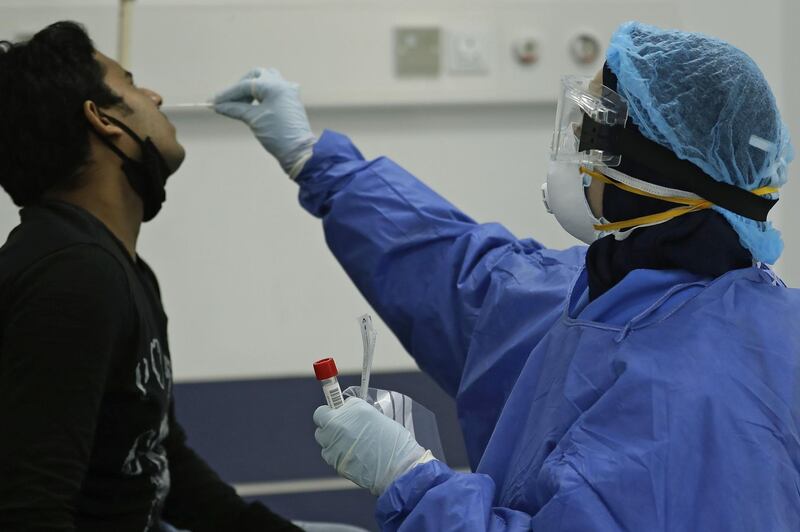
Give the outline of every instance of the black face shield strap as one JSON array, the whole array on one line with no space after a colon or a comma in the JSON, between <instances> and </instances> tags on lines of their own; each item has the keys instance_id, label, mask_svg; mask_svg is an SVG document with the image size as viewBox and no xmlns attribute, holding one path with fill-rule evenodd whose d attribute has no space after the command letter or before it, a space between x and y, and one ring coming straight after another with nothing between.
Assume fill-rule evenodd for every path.
<instances>
[{"instance_id":1,"label":"black face shield strap","mask_svg":"<svg viewBox=\"0 0 800 532\"><path fill-rule=\"evenodd\" d=\"M770 210L778 201L755 195L741 188L715 180L689 161L680 159L670 150L644 137L629 120L627 126L609 126L598 123L588 116L584 115L578 151L599 150L618 154L644 167L663 182L668 182L672 187L691 192L712 203L744 217L758 221L766 221ZM633 176L648 181L647 176Z\"/></svg>"}]
</instances>

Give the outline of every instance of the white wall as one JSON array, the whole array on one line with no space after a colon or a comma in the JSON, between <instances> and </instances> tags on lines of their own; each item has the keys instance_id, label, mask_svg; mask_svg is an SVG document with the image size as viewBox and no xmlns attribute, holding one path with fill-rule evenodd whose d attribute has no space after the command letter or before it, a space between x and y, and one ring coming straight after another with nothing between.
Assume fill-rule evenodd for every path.
<instances>
[{"instance_id":1,"label":"white wall","mask_svg":"<svg viewBox=\"0 0 800 532\"><path fill-rule=\"evenodd\" d=\"M143 229L140 250L159 275L170 320L171 343L177 378L184 380L309 374L311 362L322 354L334 355L342 369L356 371L360 366L360 340L355 317L369 309L325 248L318 222L297 206L296 190L241 125L213 115L191 112L174 115L180 138L190 153L184 166L168 185L168 201L162 214ZM366 156L390 155L476 219L503 222L519 236L534 236L550 246L566 246L574 243L541 208L539 188L543 180L555 106L549 103L490 103L477 105L419 105L397 108L361 108L311 107L310 118L315 129L330 128L349 133ZM748 51L763 68L784 105L797 81L789 40L790 21L798 19L796 0L764 0L754 9L750 2L727 0L677 0L678 26L719 35ZM380 321L375 370L407 369L414 365ZM603 9L601 2L549 2L545 0L505 0L518 6L562 6L564 11L582 17ZM800 282L800 238L787 243L784 276ZM0 206L0 229L10 229L14 215L10 205ZM788 230L795 214L788 208L779 213L781 225ZM231 58L215 57L205 50L202 59L210 65L224 63ZM430 6L454 2L414 2L419 17ZM177 32L193 30L178 19L168 26ZM460 3L487 8L492 2L464 1ZM171 45L162 45L156 51L168 58ZM149 63L159 58L151 46L146 53ZM788 188L782 204L800 194ZM644 11L657 2L639 0ZM146 0L144 6L167 2ZM537 18L536 24L547 24L547 19ZM558 79L548 80L555 89Z\"/></svg>"},{"instance_id":2,"label":"white wall","mask_svg":"<svg viewBox=\"0 0 800 532\"><path fill-rule=\"evenodd\" d=\"M138 0L134 20L132 62L138 78L154 80L167 100L202 100L257 64L277 65L284 75L302 84L307 105L318 107L414 105L436 103L552 103L554 87L565 69L592 76L602 64L602 53L584 66L573 60L569 44L582 32L594 37L598 47L607 41L622 17L633 17L656 23L676 23L675 6L668 0L617 0L601 11L583 9L584 3L568 1L468 0L405 0L399 3L382 0L243 0L209 1L187 7L186 2L171 0ZM439 29L442 55L441 75L397 79L393 59L395 30L421 27ZM455 34L470 34L480 45L487 70L479 75L452 72L450 43ZM520 66L514 58L513 43L523 35L539 42L539 59L535 66ZM192 31L176 31L177 23ZM169 53L165 54L164 43L169 43Z\"/></svg>"}]
</instances>

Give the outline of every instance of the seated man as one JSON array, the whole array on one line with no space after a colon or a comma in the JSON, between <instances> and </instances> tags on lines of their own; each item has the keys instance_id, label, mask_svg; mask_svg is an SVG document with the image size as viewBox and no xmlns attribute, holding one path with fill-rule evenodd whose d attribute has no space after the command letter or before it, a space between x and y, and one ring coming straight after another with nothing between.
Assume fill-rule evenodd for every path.
<instances>
[{"instance_id":1,"label":"seated man","mask_svg":"<svg viewBox=\"0 0 800 532\"><path fill-rule=\"evenodd\" d=\"M26 43L0 45L0 183L21 210L21 221L0 251L0 530L151 532L168 528L161 520L191 531L288 531L301 529L257 503L247 504L186 445L186 437L174 415L171 362L166 320L155 275L135 251L140 225L157 215L165 198L164 182L182 163L185 154L172 125L159 110L161 96L134 84L132 75L96 50L82 27L65 21L44 29Z\"/></svg>"}]
</instances>

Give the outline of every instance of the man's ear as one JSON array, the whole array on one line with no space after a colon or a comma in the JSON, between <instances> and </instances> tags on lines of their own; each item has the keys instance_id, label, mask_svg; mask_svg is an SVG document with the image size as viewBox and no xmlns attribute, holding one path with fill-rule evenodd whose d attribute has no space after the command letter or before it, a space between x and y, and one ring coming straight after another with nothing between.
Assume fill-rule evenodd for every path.
<instances>
[{"instance_id":1,"label":"man's ear","mask_svg":"<svg viewBox=\"0 0 800 532\"><path fill-rule=\"evenodd\" d=\"M90 100L84 101L83 109L84 115L91 128L99 135L103 137L115 137L120 135L123 133L121 129L109 121L108 119L104 118L103 114L94 102Z\"/></svg>"}]
</instances>

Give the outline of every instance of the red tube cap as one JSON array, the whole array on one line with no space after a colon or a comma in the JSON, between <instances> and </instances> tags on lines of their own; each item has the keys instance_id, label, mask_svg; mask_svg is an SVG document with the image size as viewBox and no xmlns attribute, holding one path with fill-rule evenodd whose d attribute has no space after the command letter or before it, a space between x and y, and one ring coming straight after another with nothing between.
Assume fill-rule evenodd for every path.
<instances>
[{"instance_id":1,"label":"red tube cap","mask_svg":"<svg viewBox=\"0 0 800 532\"><path fill-rule=\"evenodd\" d=\"M338 376L338 370L333 358L326 358L318 361L313 364L314 369L317 380L323 380Z\"/></svg>"}]
</instances>

